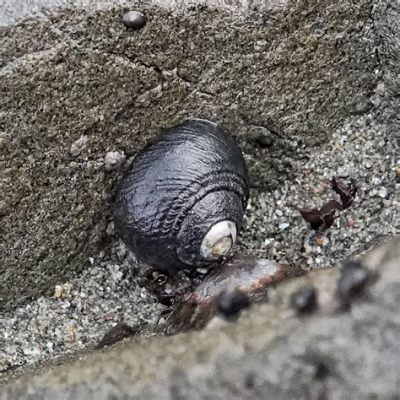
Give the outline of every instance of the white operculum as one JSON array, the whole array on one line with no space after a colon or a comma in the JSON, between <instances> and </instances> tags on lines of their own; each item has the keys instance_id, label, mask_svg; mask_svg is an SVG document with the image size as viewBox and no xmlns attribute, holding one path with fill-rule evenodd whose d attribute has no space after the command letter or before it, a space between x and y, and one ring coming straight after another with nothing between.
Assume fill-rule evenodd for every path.
<instances>
[{"instance_id":1,"label":"white operculum","mask_svg":"<svg viewBox=\"0 0 400 400\"><path fill-rule=\"evenodd\" d=\"M217 259L229 253L230 250L236 241L237 233L236 225L233 221L227 220L225 221L221 221L212 226L204 238L202 242L200 252L203 257L208 260Z\"/></svg>"}]
</instances>

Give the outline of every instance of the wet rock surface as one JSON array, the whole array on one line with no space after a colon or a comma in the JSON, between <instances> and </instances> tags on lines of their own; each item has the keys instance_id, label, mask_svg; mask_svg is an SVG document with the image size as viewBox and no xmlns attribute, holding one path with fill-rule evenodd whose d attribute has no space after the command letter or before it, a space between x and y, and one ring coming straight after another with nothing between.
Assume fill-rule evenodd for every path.
<instances>
[{"instance_id":1,"label":"wet rock surface","mask_svg":"<svg viewBox=\"0 0 400 400\"><path fill-rule=\"evenodd\" d=\"M100 399L125 398L154 398L167 399L186 398L203 399L210 398L225 399L229 397L255 399L272 398L330 398L345 399L350 397L361 399L374 398L391 399L397 396L399 383L399 337L400 321L398 313L400 286L400 243L398 238L378 248L364 257L362 261L368 271L377 278L365 288L364 295L354 299L348 312L334 306L338 299L335 292L342 273L341 269L316 271L271 290L269 303L254 306L243 313L237 323L221 325L211 324L203 331L169 337L129 340L104 353L86 356L83 360L50 370L43 375L24 379L5 388L2 399L70 398L72 394L78 398L93 396ZM291 296L306 285L312 285L319 292L318 310L299 319L290 307Z\"/></svg>"},{"instance_id":2,"label":"wet rock surface","mask_svg":"<svg viewBox=\"0 0 400 400\"><path fill-rule=\"evenodd\" d=\"M107 6L85 10L72 8L46 13L35 19L27 19L1 29L1 138L4 144L1 148L1 190L4 209L0 228L2 261L0 273L4 282L0 292L0 308L9 310L51 290L53 285L70 278L89 266L88 260L106 249L111 241L105 230L109 221L109 203L121 168L109 172L104 159L107 153L117 151L132 155L160 130L190 116L216 119L245 142L248 127L261 125L276 135L275 145L267 155L252 147L247 150L253 184L266 190L276 187L279 182L293 180L292 159L302 157L302 146L326 142L331 130L352 114L364 112L372 107L370 95L376 81L375 35L369 2L334 2L322 9L318 2L298 2L289 5L283 2L270 2L259 10L256 3L244 13L233 13L229 8L193 7L178 13L171 9L149 4L140 8L149 21L144 28L136 32L127 31L121 20L126 9ZM289 157L290 150L296 142L301 154Z\"/></svg>"},{"instance_id":3,"label":"wet rock surface","mask_svg":"<svg viewBox=\"0 0 400 400\"><path fill-rule=\"evenodd\" d=\"M106 398L123 395L174 398L205 398L223 382L229 382L220 399L240 392L241 398L290 397L345 398L350 390L356 398L393 398L396 385L398 320L394 312L399 279L388 248L377 264L385 271L369 293L369 285L358 272L345 280L346 293L352 293L353 284L363 290L345 311L336 291L338 278L333 270L322 272L294 283L297 288L313 285L318 291L317 312L291 319L296 311L288 308L290 285L270 296L272 303L250 311L244 309L238 325L214 321L214 330L168 338L143 339L153 333L163 307L136 283L140 267L118 242L109 213L116 182L136 152L159 131L187 117L213 118L236 135L251 169L252 191L239 251L311 269L329 267L351 255L360 253L385 238L398 234L400 228L398 103L399 5L397 1L330 1L322 7L319 1L215 1L199 8L188 3L178 13L175 2L162 1L124 5L124 1L73 2L55 1L3 2L7 11L0 19L0 152L0 371L2 379L10 379L19 366L33 365L32 372L49 369L48 360L94 346L112 326L125 321L131 326L146 324L151 328L132 342L81 363L77 374L69 366L48 375L8 388L3 398L67 397L73 390L84 398L94 392ZM314 235L301 217L297 207L319 207L331 197L328 182L335 175L352 175L359 188L354 204L339 216L324 239ZM139 32L128 31L123 23L123 14L130 9L140 9L148 22ZM67 7L45 10L40 6ZM35 18L17 19L36 14ZM35 389L27 394L31 383Z\"/></svg>"}]
</instances>

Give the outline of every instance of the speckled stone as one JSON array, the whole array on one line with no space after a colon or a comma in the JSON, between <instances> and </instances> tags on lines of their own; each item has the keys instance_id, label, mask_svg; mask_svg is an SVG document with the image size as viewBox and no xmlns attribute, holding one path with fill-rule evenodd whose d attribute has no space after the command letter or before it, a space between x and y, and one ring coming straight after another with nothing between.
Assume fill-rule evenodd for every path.
<instances>
[{"instance_id":1,"label":"speckled stone","mask_svg":"<svg viewBox=\"0 0 400 400\"><path fill-rule=\"evenodd\" d=\"M47 398L58 400L74 398L96 398L110 400L117 398L170 400L178 398L189 398L194 400L239 398L244 399L319 399L323 398L336 399L395 399L398 393L400 360L400 321L398 316L400 276L399 272L400 244L398 239L376 249L365 257L369 269L377 273L380 278L372 284L369 298L354 301L351 312L317 312L300 319L287 307L292 293L309 282L321 292L324 286L333 287L341 270L335 269L315 271L307 276L276 287L267 303L255 305L234 324L215 325L203 331L166 337L135 338L116 345L111 349L85 355L78 360L68 361L61 367L54 367L53 363L45 366L43 373L30 374L20 380L2 388L2 400L29 400Z\"/></svg>"},{"instance_id":2,"label":"speckled stone","mask_svg":"<svg viewBox=\"0 0 400 400\"><path fill-rule=\"evenodd\" d=\"M126 27L133 30L138 30L144 27L146 23L146 18L144 14L138 11L129 11L124 14L123 18L123 22Z\"/></svg>"},{"instance_id":3,"label":"speckled stone","mask_svg":"<svg viewBox=\"0 0 400 400\"><path fill-rule=\"evenodd\" d=\"M236 134L248 162L253 188L238 248L241 252L291 263L311 269L329 267L352 254L360 253L375 243L400 231L399 185L392 172L399 163L398 130L399 122L398 86L400 5L393 1L331 1L323 9L318 1L291 2L275 0L247 2L218 1L214 4L250 3L259 10L245 8L238 16L229 8L200 7L175 11L146 3L142 10L151 17L151 24L138 34L127 32L121 20L119 1L84 2L88 7L39 13L41 17L6 26L1 30L0 113L0 199L5 206L0 225L0 279L0 332L6 332L0 344L0 367L10 371L21 365L27 365L80 350L99 340L106 330L124 317L131 324L146 322L154 325L161 310L152 297L136 285L137 262L121 247L111 227L109 208L115 185L134 153L163 128L187 117L197 116L216 119ZM351 173L360 187L354 204L333 225L324 246L302 246L310 232L295 207L320 205L332 195L324 184L335 175ZM274 142L265 149L248 139L247 131L257 125L274 132ZM109 168L104 156L112 150L126 154L127 161ZM88 146L75 157L70 155L71 144L83 135L88 136ZM67 288L70 283L73 289L62 298L53 298L56 285ZM6 0L9 4L40 9L40 1L20 2ZM379 195L381 186L387 189L384 198ZM59 6L67 3L62 0L51 0Z\"/></svg>"}]
</instances>

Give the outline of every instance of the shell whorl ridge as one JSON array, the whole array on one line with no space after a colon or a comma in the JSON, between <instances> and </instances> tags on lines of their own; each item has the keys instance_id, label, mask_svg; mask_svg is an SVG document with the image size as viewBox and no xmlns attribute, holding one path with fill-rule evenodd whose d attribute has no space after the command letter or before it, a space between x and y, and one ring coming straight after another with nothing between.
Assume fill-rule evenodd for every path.
<instances>
[{"instance_id":1,"label":"shell whorl ridge","mask_svg":"<svg viewBox=\"0 0 400 400\"><path fill-rule=\"evenodd\" d=\"M195 267L209 264L213 260L226 253L235 242L248 200L248 181L247 170L243 156L233 137L227 133L214 123L206 120L188 120L165 131L157 137L138 154L121 182L116 194L114 209L114 221L118 233L140 261L165 269ZM218 228L211 229L218 223Z\"/></svg>"}]
</instances>

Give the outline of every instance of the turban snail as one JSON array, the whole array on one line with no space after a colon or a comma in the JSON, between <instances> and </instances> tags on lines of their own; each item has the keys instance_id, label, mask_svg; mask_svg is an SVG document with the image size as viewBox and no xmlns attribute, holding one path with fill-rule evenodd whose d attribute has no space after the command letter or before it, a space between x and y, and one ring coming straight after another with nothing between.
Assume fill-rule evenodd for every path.
<instances>
[{"instance_id":1,"label":"turban snail","mask_svg":"<svg viewBox=\"0 0 400 400\"><path fill-rule=\"evenodd\" d=\"M166 270L203 267L219 259L229 252L236 240L247 204L249 191L247 170L244 158L234 138L213 122L200 119L191 119L164 131L143 149L138 154L120 183L116 193L113 213L117 233L133 252L139 261Z\"/></svg>"}]
</instances>

